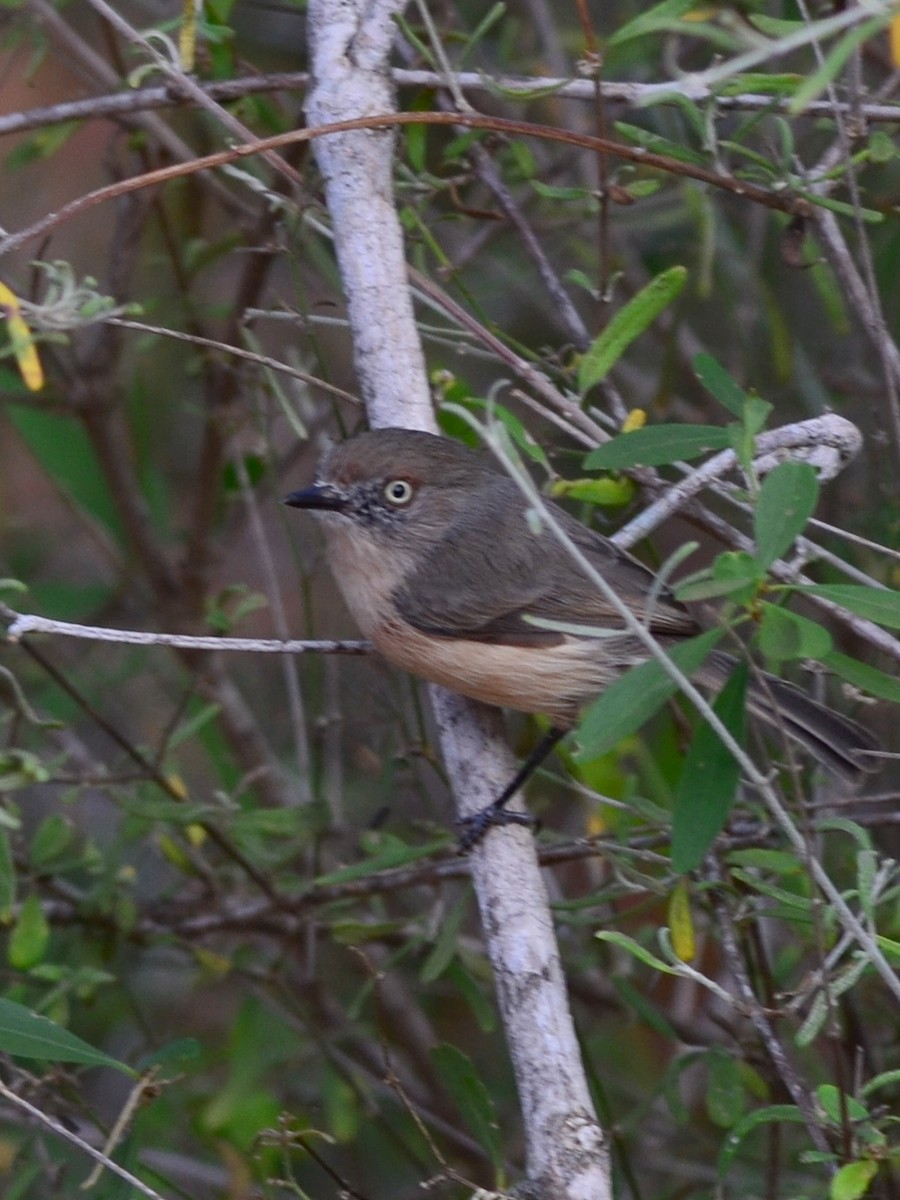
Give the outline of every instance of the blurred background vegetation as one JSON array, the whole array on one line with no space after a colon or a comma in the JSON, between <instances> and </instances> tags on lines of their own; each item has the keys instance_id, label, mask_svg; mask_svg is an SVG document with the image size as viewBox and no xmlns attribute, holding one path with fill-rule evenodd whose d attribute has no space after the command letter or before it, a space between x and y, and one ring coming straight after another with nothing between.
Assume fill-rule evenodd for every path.
<instances>
[{"instance_id":1,"label":"blurred background vegetation","mask_svg":"<svg viewBox=\"0 0 900 1200\"><path fill-rule=\"evenodd\" d=\"M522 1165L514 1089L423 690L366 656L225 654L31 634L1 649L3 745L0 755L0 991L152 1078L113 1156L166 1197L365 1196L459 1195L516 1180ZM429 290L415 292L436 395L472 409L491 396L547 451L541 483L582 477L584 450L481 333L486 329L614 431L633 408L655 421L722 424L728 417L697 381L693 359L703 351L773 406L770 427L836 410L863 431L865 450L821 494L817 542L877 583L897 585L900 279L897 36L886 4L871 17L845 5L511 2L410 5L397 24L399 107L453 111L452 74L480 112L618 140L668 157L667 170L525 136L417 124L398 133L396 181L412 264L473 319L464 328ZM361 428L346 317L310 145L128 191L39 227L46 216L93 190L302 124L307 56L302 3L206 0L192 49L178 3L10 0L2 6L2 276L34 333L46 381L29 391L8 340L0 367L0 513L5 603L15 610L107 628L242 637L355 637L323 565L318 529L278 500L310 480L326 441ZM575 1011L621 1197L896 1195L897 1001L820 904L807 870L746 796L688 898L699 947L693 964L721 993L593 937L598 928L627 934L654 956L680 887L668 855L670 814L692 716L673 711L573 775L548 769L531 786ZM894 772L888 764L860 800L811 772L778 778L810 847L891 955L900 941ZM115 1068L74 1065L62 1054L4 1057L4 1086L100 1148L133 1087ZM90 1162L6 1098L0 1101L0 1192L10 1199L73 1195ZM578 363L611 314L672 265L687 268L686 287L589 398L578 398ZM897 751L894 711L789 665L789 672L871 726ZM613 477L598 504L573 509L609 534L646 502L641 487ZM892 650L835 621L835 647L892 675ZM673 520L645 555L657 563L698 528ZM772 207L698 177L698 171L767 191ZM791 1067L779 1073L756 1018L765 1019ZM538 737L538 722L510 721L517 752ZM130 1185L104 1172L94 1195L130 1196ZM701 530L705 560L723 547Z\"/></svg>"}]
</instances>

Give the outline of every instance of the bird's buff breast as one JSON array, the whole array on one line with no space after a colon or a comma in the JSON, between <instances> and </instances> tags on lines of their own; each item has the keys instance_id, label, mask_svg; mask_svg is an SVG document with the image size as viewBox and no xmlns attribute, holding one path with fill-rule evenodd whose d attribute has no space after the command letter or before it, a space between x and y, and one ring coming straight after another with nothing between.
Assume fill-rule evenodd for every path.
<instances>
[{"instance_id":1,"label":"bird's buff breast","mask_svg":"<svg viewBox=\"0 0 900 1200\"><path fill-rule=\"evenodd\" d=\"M485 703L548 716L561 727L574 723L581 708L620 674L621 666L597 661L604 658L597 644L588 639L572 637L555 646L519 646L424 634L401 618L390 598L413 565L399 554L389 552L341 518L327 520L328 554L330 566L350 611L365 636L385 659L406 671Z\"/></svg>"},{"instance_id":2,"label":"bird's buff breast","mask_svg":"<svg viewBox=\"0 0 900 1200\"><path fill-rule=\"evenodd\" d=\"M576 637L551 647L520 646L426 635L399 619L387 619L371 632L372 644L385 658L405 670L487 704L546 715L563 728L575 723L581 708L621 673L617 668L599 663L596 643Z\"/></svg>"}]
</instances>

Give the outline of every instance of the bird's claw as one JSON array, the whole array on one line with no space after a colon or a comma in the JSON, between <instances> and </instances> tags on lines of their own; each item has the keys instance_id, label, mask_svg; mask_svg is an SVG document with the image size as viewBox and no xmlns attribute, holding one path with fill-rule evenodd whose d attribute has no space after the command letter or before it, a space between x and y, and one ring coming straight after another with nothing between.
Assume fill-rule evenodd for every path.
<instances>
[{"instance_id":1,"label":"bird's claw","mask_svg":"<svg viewBox=\"0 0 900 1200\"><path fill-rule=\"evenodd\" d=\"M456 824L459 831L458 850L461 855L467 853L478 844L492 827L512 824L534 828L537 824L536 819L528 813L508 810L492 804L469 816L459 819Z\"/></svg>"}]
</instances>

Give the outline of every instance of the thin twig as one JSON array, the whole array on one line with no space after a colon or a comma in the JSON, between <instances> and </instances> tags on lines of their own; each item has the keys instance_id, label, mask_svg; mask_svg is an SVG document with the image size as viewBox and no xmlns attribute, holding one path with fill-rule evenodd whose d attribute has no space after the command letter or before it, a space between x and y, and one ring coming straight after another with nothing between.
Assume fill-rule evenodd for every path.
<instances>
[{"instance_id":1,"label":"thin twig","mask_svg":"<svg viewBox=\"0 0 900 1200\"><path fill-rule=\"evenodd\" d=\"M295 368L279 360L217 340L158 325L153 325L127 318L111 317L105 319L107 323L118 327L159 336L209 349L217 350L228 356L236 358L282 373L354 405L359 406L361 402L357 396L321 378Z\"/></svg>"},{"instance_id":2,"label":"thin twig","mask_svg":"<svg viewBox=\"0 0 900 1200\"><path fill-rule=\"evenodd\" d=\"M67 1141L98 1162L106 1169L120 1177L143 1195L153 1200L164 1200L163 1196L130 1172L116 1163L76 1134L17 1094L0 1081L0 1093L7 1101L25 1112L33 1119L59 1137Z\"/></svg>"},{"instance_id":3,"label":"thin twig","mask_svg":"<svg viewBox=\"0 0 900 1200\"><path fill-rule=\"evenodd\" d=\"M196 173L222 167L256 155L293 144L350 132L419 124L444 125L460 124L470 128L501 132L512 136L533 137L596 152L604 151L617 158L702 182L773 210L807 218L814 208L809 200L781 191L772 190L696 165L611 140L519 120L465 113L415 112L394 112L349 119L284 133L242 144L184 163L162 168L97 189L63 205L37 222L0 240L0 255L7 254L99 204L139 189L164 183Z\"/></svg>"},{"instance_id":4,"label":"thin twig","mask_svg":"<svg viewBox=\"0 0 900 1200\"><path fill-rule=\"evenodd\" d=\"M0 617L10 622L7 632L8 641L17 642L27 634L42 633L89 640L131 645L164 646L187 650L250 652L255 653L300 654L305 653L358 655L371 653L371 644L365 641L260 639L185 635L89 626L50 619L33 614L19 613L0 603Z\"/></svg>"},{"instance_id":5,"label":"thin twig","mask_svg":"<svg viewBox=\"0 0 900 1200\"><path fill-rule=\"evenodd\" d=\"M720 886L711 895L727 965L735 984L738 998L746 1015L755 1029L776 1072L801 1114L809 1137L819 1151L828 1151L829 1147L810 1096L801 1081L782 1044L778 1038L763 1007L757 998L746 970L731 912L720 891L723 881L717 866L710 859L704 873Z\"/></svg>"},{"instance_id":6,"label":"thin twig","mask_svg":"<svg viewBox=\"0 0 900 1200\"><path fill-rule=\"evenodd\" d=\"M0 115L0 137L74 121L123 117L155 110L184 107L196 102L177 87L166 84L63 102ZM595 101L594 81L560 76L492 76L478 72L457 72L452 78L463 92L495 96L499 93L509 102L530 102L536 94L551 94L559 100ZM226 102L246 96L282 91L304 91L309 85L308 71L245 76L231 80L202 82L196 85L213 101ZM900 121L900 105L863 101L857 106L816 99L804 107L804 117L858 116L868 123L894 123ZM761 94L716 95L711 88L707 94L696 98L724 112L790 113L790 99ZM606 102L638 108L658 85L606 80L600 82L601 95ZM448 80L440 73L428 70L396 68L392 77L398 86L433 88L446 86ZM672 99L661 103L675 103L680 94L676 84L672 88Z\"/></svg>"}]
</instances>

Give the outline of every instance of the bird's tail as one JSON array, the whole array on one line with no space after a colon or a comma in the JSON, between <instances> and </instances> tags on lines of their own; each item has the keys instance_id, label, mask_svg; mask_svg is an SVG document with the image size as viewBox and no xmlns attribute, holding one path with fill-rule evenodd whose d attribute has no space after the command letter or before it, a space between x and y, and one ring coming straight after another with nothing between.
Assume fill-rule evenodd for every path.
<instances>
[{"instance_id":1,"label":"bird's tail","mask_svg":"<svg viewBox=\"0 0 900 1200\"><path fill-rule=\"evenodd\" d=\"M859 783L864 774L879 769L878 755L883 750L879 740L860 723L842 715L812 699L806 692L792 684L766 673L761 673L751 679L747 695L747 706L750 713L774 729L779 730L806 749L815 760L850 783ZM704 666L701 676L720 687L736 665L736 660L725 653L714 653Z\"/></svg>"}]
</instances>

